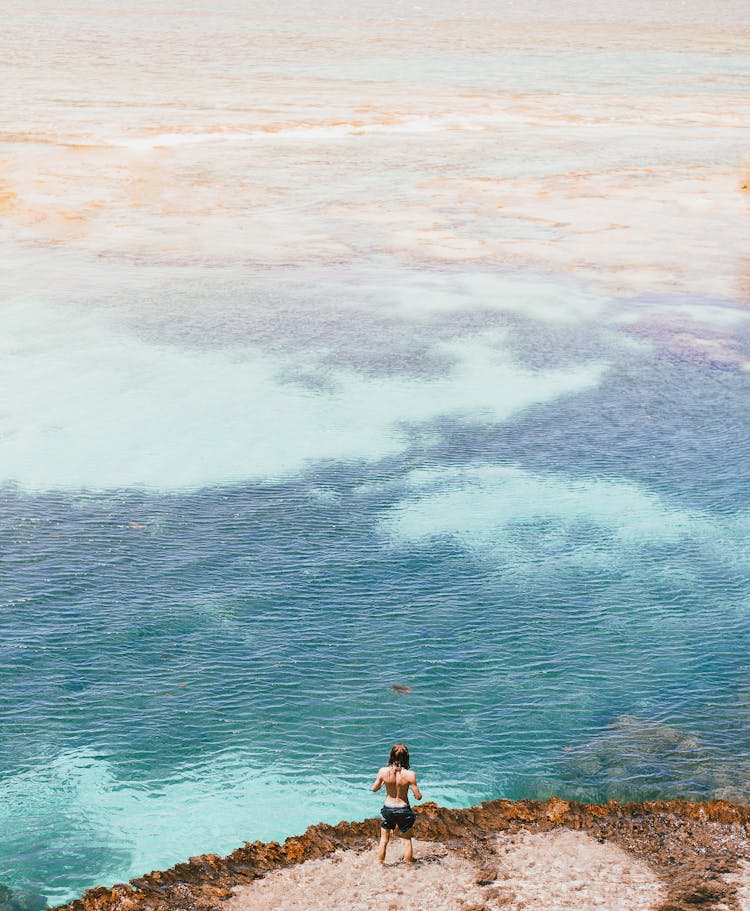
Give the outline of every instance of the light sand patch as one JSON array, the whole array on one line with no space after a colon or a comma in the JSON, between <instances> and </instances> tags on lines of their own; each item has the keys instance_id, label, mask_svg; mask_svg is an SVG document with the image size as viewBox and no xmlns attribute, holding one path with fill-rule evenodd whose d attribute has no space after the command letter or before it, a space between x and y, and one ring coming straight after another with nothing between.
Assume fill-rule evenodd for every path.
<instances>
[{"instance_id":1,"label":"light sand patch","mask_svg":"<svg viewBox=\"0 0 750 911\"><path fill-rule=\"evenodd\" d=\"M745 860L740 862L736 873L727 874L724 878L727 882L737 887L737 892L736 894L738 911L750 911L750 861Z\"/></svg>"},{"instance_id":2,"label":"light sand patch","mask_svg":"<svg viewBox=\"0 0 750 911\"><path fill-rule=\"evenodd\" d=\"M289 911L303 909L340 909L348 911L450 911L483 908L486 889L476 884L478 869L468 860L440 846L422 842L414 842L415 862L411 869L403 864L400 846L390 846L386 866L379 866L375 849L359 853L352 851L339 851L327 859L309 861L287 869L272 872L263 879L235 890L235 896L224 905L227 911Z\"/></svg>"},{"instance_id":3,"label":"light sand patch","mask_svg":"<svg viewBox=\"0 0 750 911\"><path fill-rule=\"evenodd\" d=\"M614 845L600 842L587 834L558 828L551 832L537 834L526 832L498 837L496 848L500 861L495 904L488 903L488 908L501 907L510 911L553 911L605 909L609 911L647 911L656 907L664 900L666 893L653 870Z\"/></svg>"},{"instance_id":4,"label":"light sand patch","mask_svg":"<svg viewBox=\"0 0 750 911\"><path fill-rule=\"evenodd\" d=\"M411 869L402 864L400 847L390 847L388 863L382 868L378 865L375 851L340 851L326 859L311 861L272 873L250 885L237 888L225 907L229 911L284 911L324 908L328 911L468 911L586 911L648 911L657 907L667 894L653 871L612 844L603 844L583 833L560 829L549 833L504 835L495 839L496 859L480 865L444 846L415 841L415 864Z\"/></svg>"}]
</instances>

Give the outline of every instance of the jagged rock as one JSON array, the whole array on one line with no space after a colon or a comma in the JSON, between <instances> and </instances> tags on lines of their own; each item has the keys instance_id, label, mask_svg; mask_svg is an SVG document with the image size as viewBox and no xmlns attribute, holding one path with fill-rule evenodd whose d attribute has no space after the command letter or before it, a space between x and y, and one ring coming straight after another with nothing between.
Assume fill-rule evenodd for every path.
<instances>
[{"instance_id":1,"label":"jagged rock","mask_svg":"<svg viewBox=\"0 0 750 911\"><path fill-rule=\"evenodd\" d=\"M552 798L547 804L546 815L548 820L552 823L556 825L560 824L564 818L566 813L570 810L570 804L566 801L556 798Z\"/></svg>"},{"instance_id":2,"label":"jagged rock","mask_svg":"<svg viewBox=\"0 0 750 911\"><path fill-rule=\"evenodd\" d=\"M696 803L682 800L621 804L588 805L552 798L545 801L521 800L499 800L464 809L448 809L429 802L416 808L415 838L452 845L475 859L488 885L497 877L488 864L487 839L498 833L512 833L524 830L545 832L562 826L585 832L601 841L609 841L647 862L668 885L668 898L659 911L687 911L732 906L737 889L730 879L741 860L750 858L750 807L723 801ZM224 858L214 854L197 856L166 871L156 871L112 888L96 887L58 911L209 911L229 896L231 889L275 870L309 860L327 857L342 849L359 849L372 845L380 832L377 819L312 826L302 835L289 838L283 843L247 843ZM0 911L38 911L9 904L0 886Z\"/></svg>"}]
</instances>

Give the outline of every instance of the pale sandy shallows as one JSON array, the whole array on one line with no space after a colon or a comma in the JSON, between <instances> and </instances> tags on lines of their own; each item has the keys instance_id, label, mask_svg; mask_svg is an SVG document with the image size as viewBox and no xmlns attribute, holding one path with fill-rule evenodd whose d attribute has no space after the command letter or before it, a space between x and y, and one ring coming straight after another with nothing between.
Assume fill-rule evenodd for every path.
<instances>
[{"instance_id":1,"label":"pale sandy shallows","mask_svg":"<svg viewBox=\"0 0 750 911\"><path fill-rule=\"evenodd\" d=\"M400 846L391 846L386 867L377 865L375 851L341 851L326 859L310 861L288 869L276 871L250 885L238 888L224 907L229 911L282 911L305 908L350 911L490 911L557 911L599 909L603 911L650 911L665 898L665 890L650 867L610 844L604 844L581 832L561 829L541 834L525 833L498 836L495 841L495 856L481 866L456 851L433 843L415 842L415 866L408 868L402 863Z\"/></svg>"},{"instance_id":2,"label":"pale sandy shallows","mask_svg":"<svg viewBox=\"0 0 750 911\"><path fill-rule=\"evenodd\" d=\"M740 862L738 871L725 877L728 881L737 885L737 898L739 911L750 911L750 862L745 860Z\"/></svg>"}]
</instances>

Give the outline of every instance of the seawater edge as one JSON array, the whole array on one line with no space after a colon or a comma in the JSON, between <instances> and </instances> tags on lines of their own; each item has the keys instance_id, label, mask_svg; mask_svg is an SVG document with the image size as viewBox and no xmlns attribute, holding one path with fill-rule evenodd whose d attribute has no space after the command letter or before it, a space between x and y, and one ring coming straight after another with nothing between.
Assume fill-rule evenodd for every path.
<instances>
[{"instance_id":1,"label":"seawater edge","mask_svg":"<svg viewBox=\"0 0 750 911\"><path fill-rule=\"evenodd\" d=\"M650 865L666 887L666 898L658 907L664 911L702 907L708 909L736 899L737 885L731 880L750 853L750 806L722 801L693 802L679 799L623 804L613 801L598 805L576 803L554 797L545 801L523 800L497 800L455 810L429 802L416 807L415 839L445 843L481 864L489 854L486 844L495 835L525 831L542 832L563 828L583 832L602 842L610 842ZM250 842L225 857L213 854L198 855L165 871L155 871L124 884L91 889L67 905L58 906L57 911L166 911L179 908L206 911L231 898L234 887L246 885L276 870L327 857L341 850L361 851L371 846L378 832L377 818L361 821L311 825L302 835L289 837L283 842Z\"/></svg>"},{"instance_id":2,"label":"seawater edge","mask_svg":"<svg viewBox=\"0 0 750 911\"><path fill-rule=\"evenodd\" d=\"M53 904L210 849L226 854L244 838L282 838L316 820L362 817L369 806L331 807L329 778L305 770L338 769L340 744L347 744L346 769L370 767L369 746L413 730L415 751L437 780L455 774L443 745L461 740L472 791L456 803L506 796L640 799L657 794L746 801L748 740L746 504L748 362L746 204L747 4L640 1L603 23L597 2L435 4L403 21L400 1L364 6L325 1L306 16L296 1L267 11L232 2L61 5L10 2L0 38L8 109L2 143L3 270L12 296L4 329L3 478L37 492L3 502L4 601L0 765L0 853L16 884L39 890ZM263 830L264 800L292 815ZM408 700L385 702L394 681L413 686ZM161 492L189 482L201 491L177 501ZM516 268L531 276L509 286L494 270ZM398 646L381 647L384 616ZM507 415L533 391L530 409ZM291 478L270 483L283 462Z\"/></svg>"}]
</instances>

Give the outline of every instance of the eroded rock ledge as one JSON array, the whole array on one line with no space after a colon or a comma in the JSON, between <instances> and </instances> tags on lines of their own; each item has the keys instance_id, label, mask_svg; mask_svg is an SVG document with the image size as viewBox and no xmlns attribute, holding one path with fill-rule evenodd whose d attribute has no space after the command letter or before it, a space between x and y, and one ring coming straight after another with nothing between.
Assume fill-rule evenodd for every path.
<instances>
[{"instance_id":1,"label":"eroded rock ledge","mask_svg":"<svg viewBox=\"0 0 750 911\"><path fill-rule=\"evenodd\" d=\"M667 894L658 911L693 911L697 909L736 911L741 908L735 876L750 856L750 807L718 801L699 803L677 801L630 804L583 805L554 798L545 802L498 800L463 809L447 809L430 802L416 808L418 819L413 833L420 840L446 843L472 859L489 879L493 874L489 840L498 833L541 832L560 827L582 831L604 842L610 842L649 864L662 880ZM97 887L59 910L75 911L209 911L231 897L231 890L277 869L328 856L341 849L359 850L371 846L380 831L377 818L358 822L342 822L334 826L323 824L312 826L302 835L288 838L283 844L253 842L224 857L203 854L164 871L155 872L111 888Z\"/></svg>"}]
</instances>

